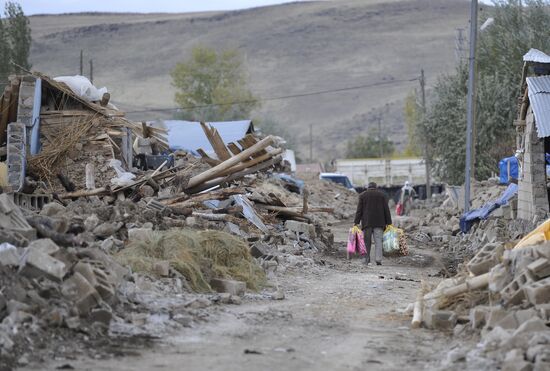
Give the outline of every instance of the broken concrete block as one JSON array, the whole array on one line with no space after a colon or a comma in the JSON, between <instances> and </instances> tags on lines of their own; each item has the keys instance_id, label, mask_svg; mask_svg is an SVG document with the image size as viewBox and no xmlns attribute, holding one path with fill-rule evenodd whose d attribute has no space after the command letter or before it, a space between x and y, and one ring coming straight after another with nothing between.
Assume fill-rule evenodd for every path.
<instances>
[{"instance_id":1,"label":"broken concrete block","mask_svg":"<svg viewBox=\"0 0 550 371\"><path fill-rule=\"evenodd\" d=\"M501 371L531 371L533 370L533 366L531 363L524 360L516 359L512 360L503 362L501 369Z\"/></svg>"},{"instance_id":2,"label":"broken concrete block","mask_svg":"<svg viewBox=\"0 0 550 371\"><path fill-rule=\"evenodd\" d=\"M229 293L233 295L243 295L246 289L246 283L241 281L230 280L224 279L212 279L210 283L211 287L218 292L224 292Z\"/></svg>"},{"instance_id":3,"label":"broken concrete block","mask_svg":"<svg viewBox=\"0 0 550 371\"><path fill-rule=\"evenodd\" d=\"M65 275L67 271L65 264L59 260L52 257L51 256L36 249L26 248L22 258L24 266L21 272L23 274L32 277L39 277L43 276L55 281L61 281Z\"/></svg>"},{"instance_id":4,"label":"broken concrete block","mask_svg":"<svg viewBox=\"0 0 550 371\"><path fill-rule=\"evenodd\" d=\"M550 276L550 260L549 260L545 258L540 258L535 261L527 266L527 269L536 277L540 279L543 278Z\"/></svg>"},{"instance_id":5,"label":"broken concrete block","mask_svg":"<svg viewBox=\"0 0 550 371\"><path fill-rule=\"evenodd\" d=\"M94 230L99 224L99 222L100 222L98 217L96 214L92 214L85 219L84 224L85 229L90 232Z\"/></svg>"},{"instance_id":6,"label":"broken concrete block","mask_svg":"<svg viewBox=\"0 0 550 371\"><path fill-rule=\"evenodd\" d=\"M36 232L28 223L24 215L18 206L13 201L10 196L4 193L0 195L0 229L12 230L16 232L29 240L34 240L36 237Z\"/></svg>"},{"instance_id":7,"label":"broken concrete block","mask_svg":"<svg viewBox=\"0 0 550 371\"><path fill-rule=\"evenodd\" d=\"M47 254L48 255L52 255L59 251L59 247L55 242L48 238L42 238L44 239L39 239L31 242L28 247L28 248L32 249L36 249L43 253Z\"/></svg>"},{"instance_id":8,"label":"broken concrete block","mask_svg":"<svg viewBox=\"0 0 550 371\"><path fill-rule=\"evenodd\" d=\"M488 329L492 329L496 327L498 323L499 322L505 317L506 317L508 313L500 306L491 306L486 320L486 324L485 328Z\"/></svg>"},{"instance_id":9,"label":"broken concrete block","mask_svg":"<svg viewBox=\"0 0 550 371\"><path fill-rule=\"evenodd\" d=\"M287 220L285 223L285 228L293 232L302 233L306 235L310 238L315 238L316 234L314 225L302 222L300 222L292 220Z\"/></svg>"},{"instance_id":10,"label":"broken concrete block","mask_svg":"<svg viewBox=\"0 0 550 371\"><path fill-rule=\"evenodd\" d=\"M499 292L507 285L512 281L513 277L509 269L509 267L503 264L496 264L489 272L489 284L488 286L490 291L495 292Z\"/></svg>"},{"instance_id":11,"label":"broken concrete block","mask_svg":"<svg viewBox=\"0 0 550 371\"><path fill-rule=\"evenodd\" d=\"M124 224L125 223L120 222L114 223L106 222L108 223L103 223L94 228L93 233L96 236L102 238L106 238L115 234Z\"/></svg>"},{"instance_id":12,"label":"broken concrete block","mask_svg":"<svg viewBox=\"0 0 550 371\"><path fill-rule=\"evenodd\" d=\"M509 312L495 325L501 328L510 330L514 330L518 328L519 324L516 317L514 312Z\"/></svg>"},{"instance_id":13,"label":"broken concrete block","mask_svg":"<svg viewBox=\"0 0 550 371\"><path fill-rule=\"evenodd\" d=\"M538 317L535 317L530 319L523 323L520 327L515 330L512 336L516 337L522 334L531 333L536 332L547 331L548 329L545 322Z\"/></svg>"},{"instance_id":14,"label":"broken concrete block","mask_svg":"<svg viewBox=\"0 0 550 371\"><path fill-rule=\"evenodd\" d=\"M548 277L539 281L531 282L523 287L523 291L529 302L534 305L542 304L550 302L550 277Z\"/></svg>"},{"instance_id":15,"label":"broken concrete block","mask_svg":"<svg viewBox=\"0 0 550 371\"><path fill-rule=\"evenodd\" d=\"M154 272L159 276L162 277L168 277L170 273L170 262L168 261L159 261L161 262L156 262L153 267Z\"/></svg>"},{"instance_id":16,"label":"broken concrete block","mask_svg":"<svg viewBox=\"0 0 550 371\"><path fill-rule=\"evenodd\" d=\"M269 246L263 242L259 241L258 241L251 246L250 251L251 255L255 258L260 258L264 257L268 255L267 252L269 250Z\"/></svg>"},{"instance_id":17,"label":"broken concrete block","mask_svg":"<svg viewBox=\"0 0 550 371\"><path fill-rule=\"evenodd\" d=\"M480 275L489 272L490 269L499 263L500 259L504 250L503 244L493 243L489 243L484 245L480 251L466 264L467 268L471 273L475 275Z\"/></svg>"},{"instance_id":18,"label":"broken concrete block","mask_svg":"<svg viewBox=\"0 0 550 371\"><path fill-rule=\"evenodd\" d=\"M51 217L52 217L64 214L66 211L66 207L56 202L49 202L43 206L41 212L40 210L40 215Z\"/></svg>"},{"instance_id":19,"label":"broken concrete block","mask_svg":"<svg viewBox=\"0 0 550 371\"><path fill-rule=\"evenodd\" d=\"M274 300L281 300L285 299L285 295L283 291L279 289L280 290L278 290L271 294L271 299Z\"/></svg>"},{"instance_id":20,"label":"broken concrete block","mask_svg":"<svg viewBox=\"0 0 550 371\"><path fill-rule=\"evenodd\" d=\"M475 307L470 310L469 317L470 323L473 329L480 328L485 325L491 309L491 307L483 306L478 306L476 307Z\"/></svg>"},{"instance_id":21,"label":"broken concrete block","mask_svg":"<svg viewBox=\"0 0 550 371\"><path fill-rule=\"evenodd\" d=\"M453 329L457 322L457 314L451 311L435 310L426 309L423 314L423 321L428 328L435 329Z\"/></svg>"},{"instance_id":22,"label":"broken concrete block","mask_svg":"<svg viewBox=\"0 0 550 371\"><path fill-rule=\"evenodd\" d=\"M518 275L500 292L501 296L505 303L510 304L519 304L525 297L523 289L524 286L534 281L529 271L525 271Z\"/></svg>"},{"instance_id":23,"label":"broken concrete block","mask_svg":"<svg viewBox=\"0 0 550 371\"><path fill-rule=\"evenodd\" d=\"M65 297L74 302L80 316L86 316L90 311L93 308L101 302L101 298L99 294L83 275L77 272L75 272L72 276L63 283L62 292Z\"/></svg>"},{"instance_id":24,"label":"broken concrete block","mask_svg":"<svg viewBox=\"0 0 550 371\"><path fill-rule=\"evenodd\" d=\"M148 228L133 228L128 230L128 240L131 242L135 242L146 241L150 240L153 232L153 230Z\"/></svg>"},{"instance_id":25,"label":"broken concrete block","mask_svg":"<svg viewBox=\"0 0 550 371\"><path fill-rule=\"evenodd\" d=\"M112 317L113 317L112 312L104 308L97 308L91 310L89 318L94 322L98 322L106 326L107 327L109 327Z\"/></svg>"},{"instance_id":26,"label":"broken concrete block","mask_svg":"<svg viewBox=\"0 0 550 371\"><path fill-rule=\"evenodd\" d=\"M546 303L544 304L536 305L536 310L538 310L539 315L542 319L548 321L546 322L550 322L550 303Z\"/></svg>"},{"instance_id":27,"label":"broken concrete block","mask_svg":"<svg viewBox=\"0 0 550 371\"><path fill-rule=\"evenodd\" d=\"M189 227L196 227L197 225L197 219L194 217L190 216L185 219L186 225Z\"/></svg>"},{"instance_id":28,"label":"broken concrete block","mask_svg":"<svg viewBox=\"0 0 550 371\"><path fill-rule=\"evenodd\" d=\"M20 259L20 254L16 247L8 243L2 243L0 246L0 265L9 266L18 266Z\"/></svg>"}]
</instances>

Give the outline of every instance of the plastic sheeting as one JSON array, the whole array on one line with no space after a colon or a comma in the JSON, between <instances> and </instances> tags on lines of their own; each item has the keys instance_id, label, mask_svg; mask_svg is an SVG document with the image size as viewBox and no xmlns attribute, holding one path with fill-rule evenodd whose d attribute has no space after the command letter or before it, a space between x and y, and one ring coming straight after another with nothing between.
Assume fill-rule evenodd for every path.
<instances>
[{"instance_id":1,"label":"plastic sheeting","mask_svg":"<svg viewBox=\"0 0 550 371\"><path fill-rule=\"evenodd\" d=\"M499 176L500 184L508 184L510 178L514 179L518 179L519 173L519 164L518 159L514 156L502 159L499 163L499 168L500 174ZM508 169L509 167L510 174L508 174Z\"/></svg>"},{"instance_id":2,"label":"plastic sheeting","mask_svg":"<svg viewBox=\"0 0 550 371\"><path fill-rule=\"evenodd\" d=\"M518 184L511 183L504 192L501 197L496 200L489 202L480 208L472 210L464 214L460 219L460 228L463 233L467 233L470 229L473 224L476 220L482 220L487 219L490 214L495 210L500 207L508 203L509 200L517 193L518 189Z\"/></svg>"},{"instance_id":3,"label":"plastic sheeting","mask_svg":"<svg viewBox=\"0 0 550 371\"><path fill-rule=\"evenodd\" d=\"M107 88L103 87L99 89L92 84L89 79L83 76L79 75L73 76L65 76L55 77L54 80L60 82L64 83L76 94L80 97L88 101L100 101L104 94L108 92Z\"/></svg>"}]
</instances>

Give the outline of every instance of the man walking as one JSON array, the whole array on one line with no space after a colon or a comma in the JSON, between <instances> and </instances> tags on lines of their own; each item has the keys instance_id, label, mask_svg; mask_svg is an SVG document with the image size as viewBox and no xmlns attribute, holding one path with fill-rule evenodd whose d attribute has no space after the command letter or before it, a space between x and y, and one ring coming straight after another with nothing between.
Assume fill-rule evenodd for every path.
<instances>
[{"instance_id":1,"label":"man walking","mask_svg":"<svg viewBox=\"0 0 550 371\"><path fill-rule=\"evenodd\" d=\"M383 232L386 226L392 224L391 216L386 197L384 193L377 189L376 183L370 182L366 190L360 195L354 222L355 226L361 223L361 227L364 233L365 246L367 251L365 264L369 265L370 261L371 241L374 235L375 249L375 260L377 265L381 265L382 255Z\"/></svg>"}]
</instances>

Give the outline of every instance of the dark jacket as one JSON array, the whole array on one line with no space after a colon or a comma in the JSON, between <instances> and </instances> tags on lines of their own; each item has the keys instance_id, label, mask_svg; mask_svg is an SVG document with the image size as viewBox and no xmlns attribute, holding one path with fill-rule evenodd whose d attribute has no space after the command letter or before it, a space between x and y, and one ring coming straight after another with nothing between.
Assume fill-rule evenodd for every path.
<instances>
[{"instance_id":1,"label":"dark jacket","mask_svg":"<svg viewBox=\"0 0 550 371\"><path fill-rule=\"evenodd\" d=\"M388 202L384 193L376 189L370 188L360 194L359 201L355 217L354 224L359 225L360 221L363 229L370 227L379 227L383 228L388 225L392 224L391 214L388 206Z\"/></svg>"}]
</instances>

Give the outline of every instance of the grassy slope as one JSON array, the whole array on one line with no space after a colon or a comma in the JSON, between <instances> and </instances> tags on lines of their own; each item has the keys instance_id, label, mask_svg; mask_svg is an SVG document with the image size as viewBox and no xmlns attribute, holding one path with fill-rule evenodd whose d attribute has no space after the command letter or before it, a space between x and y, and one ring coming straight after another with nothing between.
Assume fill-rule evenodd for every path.
<instances>
[{"instance_id":1,"label":"grassy slope","mask_svg":"<svg viewBox=\"0 0 550 371\"><path fill-rule=\"evenodd\" d=\"M84 49L87 59L94 57L94 83L111 89L113 100L128 111L150 107L173 107L173 89L170 85L169 72L177 62L187 57L191 48L199 43L218 48L237 48L244 54L254 92L263 97L270 97L380 82L386 80L415 78L424 67L430 86L438 73L452 70L454 66L454 36L456 27L468 27L468 2L459 0L344 0L338 1L299 3L232 12L218 12L187 14L78 14L30 17L34 41L31 58L35 69L54 75L77 74L80 49ZM375 113L383 112L383 130L400 144L406 139L406 132L402 116L403 98L418 83L412 82L288 100L265 102L256 117L269 117L277 121L295 137L302 158L308 154L308 126L314 125L314 157L325 160L342 155L345 140L355 135L376 131ZM134 114L133 119L150 119L163 114Z\"/></svg>"}]
</instances>

